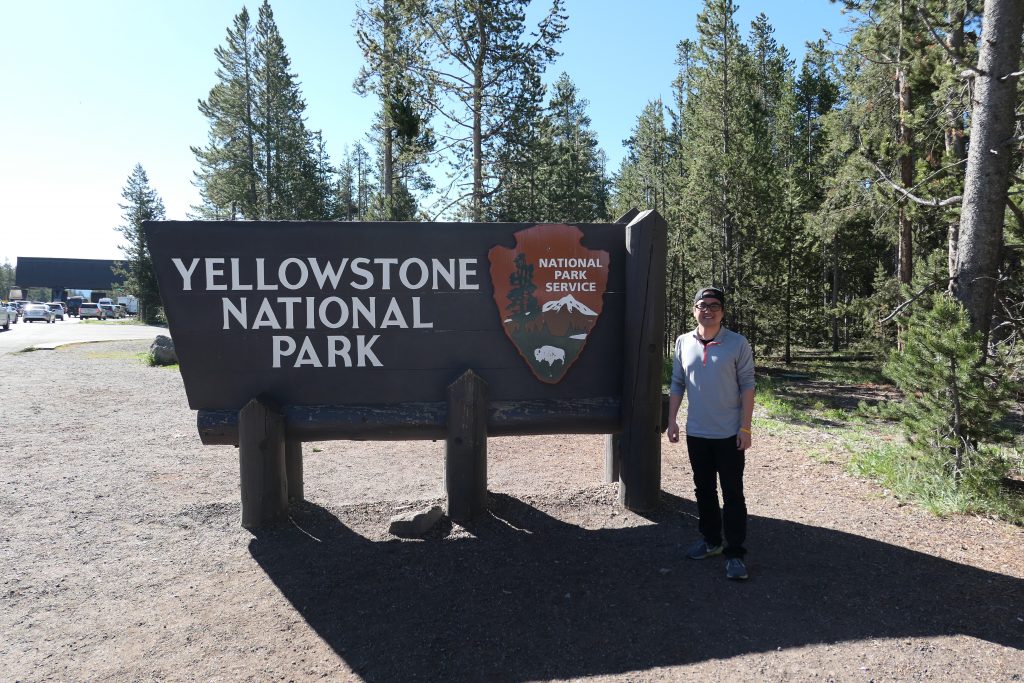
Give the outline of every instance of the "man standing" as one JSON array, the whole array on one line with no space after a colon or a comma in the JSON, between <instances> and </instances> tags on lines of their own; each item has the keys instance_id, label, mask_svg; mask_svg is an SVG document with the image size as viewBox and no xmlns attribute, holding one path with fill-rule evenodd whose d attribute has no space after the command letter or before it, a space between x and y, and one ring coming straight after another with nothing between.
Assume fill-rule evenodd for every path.
<instances>
[{"instance_id":1,"label":"man standing","mask_svg":"<svg viewBox=\"0 0 1024 683\"><path fill-rule=\"evenodd\" d=\"M698 291L694 301L693 314L697 322L697 329L679 336L675 344L670 395L668 437L670 442L678 442L680 433L677 417L684 393L688 393L686 428L687 448L693 474L701 538L688 552L689 559L702 559L725 552L727 579L746 580L748 575L744 561L747 514L743 492L743 476L745 452L750 447L755 381L752 350L745 337L723 327L725 295L721 288L707 287ZM719 507L717 488L720 479L724 506Z\"/></svg>"}]
</instances>

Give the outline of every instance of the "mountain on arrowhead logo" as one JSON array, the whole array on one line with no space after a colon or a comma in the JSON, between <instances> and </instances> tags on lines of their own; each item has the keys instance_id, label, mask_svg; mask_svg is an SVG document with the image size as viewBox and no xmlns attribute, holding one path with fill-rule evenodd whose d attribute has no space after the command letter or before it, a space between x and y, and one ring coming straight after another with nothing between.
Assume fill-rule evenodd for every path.
<instances>
[{"instance_id":1,"label":"mountain on arrowhead logo","mask_svg":"<svg viewBox=\"0 0 1024 683\"><path fill-rule=\"evenodd\" d=\"M494 298L504 330L536 377L547 383L558 383L578 357L601 313L608 276L609 256L607 251L586 249L582 244L583 233L578 227L558 224L541 224L515 233L516 246L512 248L497 246L489 250Z\"/></svg>"}]
</instances>

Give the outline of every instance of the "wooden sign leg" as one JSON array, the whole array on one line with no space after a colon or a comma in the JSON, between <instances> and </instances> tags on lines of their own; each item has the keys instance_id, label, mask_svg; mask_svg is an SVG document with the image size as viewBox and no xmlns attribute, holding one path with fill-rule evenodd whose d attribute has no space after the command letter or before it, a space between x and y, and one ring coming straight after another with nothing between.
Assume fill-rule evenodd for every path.
<instances>
[{"instance_id":1,"label":"wooden sign leg","mask_svg":"<svg viewBox=\"0 0 1024 683\"><path fill-rule=\"evenodd\" d=\"M241 523L244 528L256 528L283 516L287 510L287 491L285 457L284 417L276 408L259 399L252 399L239 413L239 452L242 508Z\"/></svg>"},{"instance_id":2,"label":"wooden sign leg","mask_svg":"<svg viewBox=\"0 0 1024 683\"><path fill-rule=\"evenodd\" d=\"M448 517L454 521L467 521L486 509L487 487L487 416L488 402L486 382L470 370L466 372L448 388L448 409L445 463L445 480L448 502Z\"/></svg>"},{"instance_id":3,"label":"wooden sign leg","mask_svg":"<svg viewBox=\"0 0 1024 683\"><path fill-rule=\"evenodd\" d=\"M285 439L285 454L287 489L289 501L299 501L304 500L303 469L302 442L296 439Z\"/></svg>"},{"instance_id":4,"label":"wooden sign leg","mask_svg":"<svg viewBox=\"0 0 1024 683\"><path fill-rule=\"evenodd\" d=\"M620 474L621 440L621 434L605 434L605 458L604 479L605 483L618 483Z\"/></svg>"},{"instance_id":5,"label":"wooden sign leg","mask_svg":"<svg viewBox=\"0 0 1024 683\"><path fill-rule=\"evenodd\" d=\"M661 473L661 383L665 301L665 270L667 243L667 225L656 211L646 211L637 215L626 228L627 261L626 276L626 306L624 344L624 376L620 471L620 502L628 509L642 513L654 509L659 502Z\"/></svg>"}]
</instances>

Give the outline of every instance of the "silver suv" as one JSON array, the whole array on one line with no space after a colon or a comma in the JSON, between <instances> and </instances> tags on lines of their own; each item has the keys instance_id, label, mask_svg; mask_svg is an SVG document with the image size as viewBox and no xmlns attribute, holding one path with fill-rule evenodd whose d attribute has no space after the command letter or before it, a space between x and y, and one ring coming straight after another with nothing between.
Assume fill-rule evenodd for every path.
<instances>
[{"instance_id":1,"label":"silver suv","mask_svg":"<svg viewBox=\"0 0 1024 683\"><path fill-rule=\"evenodd\" d=\"M97 318L101 320L106 318L106 312L101 308L99 304L90 302L84 302L80 305L79 314L80 319L91 318Z\"/></svg>"}]
</instances>

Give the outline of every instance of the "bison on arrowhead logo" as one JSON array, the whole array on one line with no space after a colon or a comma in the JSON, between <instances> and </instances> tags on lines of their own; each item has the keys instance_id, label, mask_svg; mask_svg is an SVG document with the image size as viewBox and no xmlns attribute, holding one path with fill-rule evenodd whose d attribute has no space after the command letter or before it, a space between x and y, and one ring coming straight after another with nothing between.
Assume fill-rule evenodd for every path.
<instances>
[{"instance_id":1,"label":"bison on arrowhead logo","mask_svg":"<svg viewBox=\"0 0 1024 683\"><path fill-rule=\"evenodd\" d=\"M548 383L558 383L578 357L601 313L608 276L609 255L606 251L586 249L581 242L584 233L577 227L568 225L542 224L515 233L517 243L514 248L496 246L489 250L494 297L505 332L537 378Z\"/></svg>"}]
</instances>

